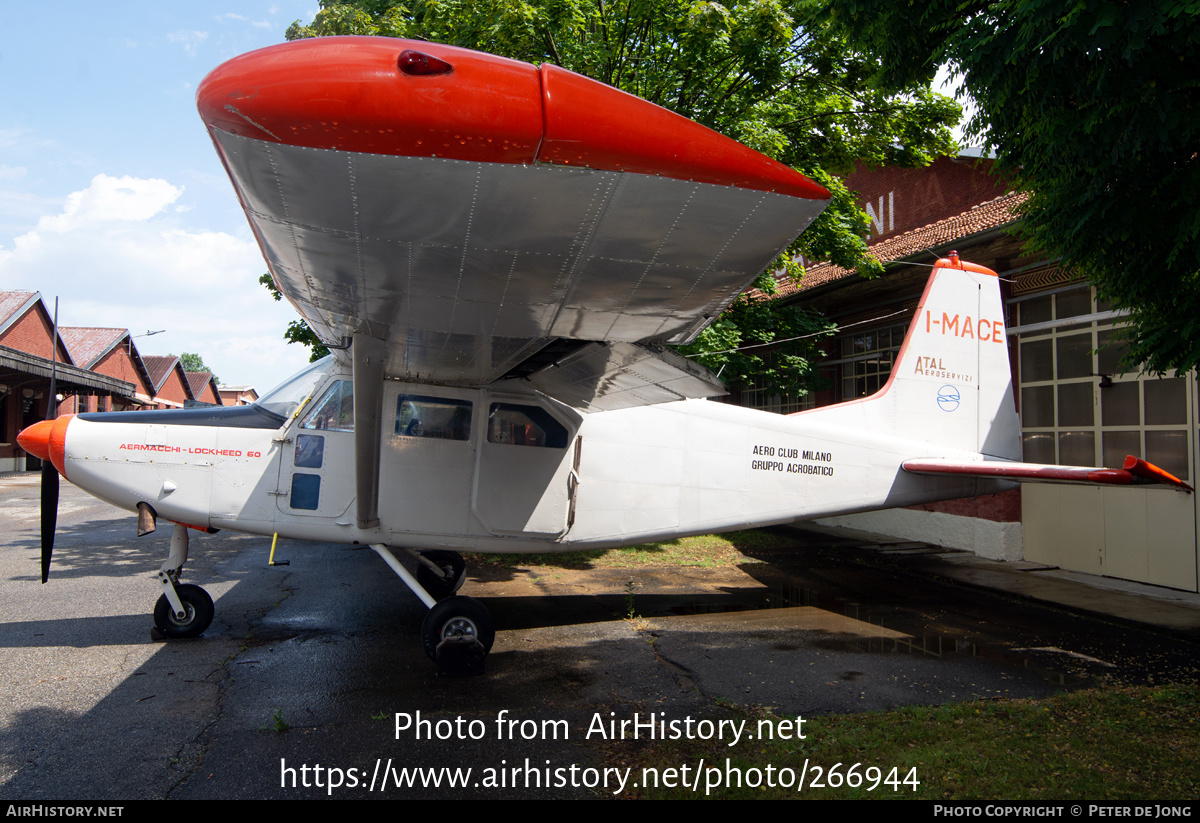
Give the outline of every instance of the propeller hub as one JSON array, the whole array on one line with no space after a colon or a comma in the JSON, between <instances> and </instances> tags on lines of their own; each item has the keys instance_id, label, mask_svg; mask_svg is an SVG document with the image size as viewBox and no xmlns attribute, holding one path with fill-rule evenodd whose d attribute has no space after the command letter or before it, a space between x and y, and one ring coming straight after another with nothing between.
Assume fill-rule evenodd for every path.
<instances>
[{"instance_id":1,"label":"propeller hub","mask_svg":"<svg viewBox=\"0 0 1200 823\"><path fill-rule=\"evenodd\" d=\"M67 428L74 415L65 415L56 419L41 421L27 428L18 434L17 441L21 448L42 460L49 460L65 477L65 437Z\"/></svg>"},{"instance_id":2,"label":"propeller hub","mask_svg":"<svg viewBox=\"0 0 1200 823\"><path fill-rule=\"evenodd\" d=\"M30 426L18 434L17 441L22 449L42 460L49 460L49 449L50 433L55 421L51 420L44 420Z\"/></svg>"}]
</instances>

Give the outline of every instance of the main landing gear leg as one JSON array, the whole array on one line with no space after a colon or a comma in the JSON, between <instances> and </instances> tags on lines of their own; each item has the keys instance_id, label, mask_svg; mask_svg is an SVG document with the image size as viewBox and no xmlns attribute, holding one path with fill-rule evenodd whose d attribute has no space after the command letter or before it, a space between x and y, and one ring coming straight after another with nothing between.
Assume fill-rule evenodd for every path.
<instances>
[{"instance_id":1,"label":"main landing gear leg","mask_svg":"<svg viewBox=\"0 0 1200 823\"><path fill-rule=\"evenodd\" d=\"M433 580L435 587L449 594L457 590L465 576L465 564L456 552L434 551L422 553L421 563L428 561L440 568L441 576L419 564L416 578L401 564L385 544L370 545L429 609L421 628L422 643L428 656L439 666L439 674L483 674L483 660L492 647L495 636L494 622L483 603L465 596L449 596L439 602L421 582Z\"/></svg>"},{"instance_id":2,"label":"main landing gear leg","mask_svg":"<svg viewBox=\"0 0 1200 823\"><path fill-rule=\"evenodd\" d=\"M163 592L155 606L154 615L156 628L167 638L189 638L199 636L210 626L214 615L213 601L204 589L193 585L180 585L178 581L181 569L188 556L189 537L187 527L176 523L172 536L169 556L162 564L158 573Z\"/></svg>"},{"instance_id":3,"label":"main landing gear leg","mask_svg":"<svg viewBox=\"0 0 1200 823\"><path fill-rule=\"evenodd\" d=\"M407 548L408 554L413 558L417 565L416 579L421 586L439 601L457 592L465 580L466 563L459 552L444 550L431 550L419 552Z\"/></svg>"}]
</instances>

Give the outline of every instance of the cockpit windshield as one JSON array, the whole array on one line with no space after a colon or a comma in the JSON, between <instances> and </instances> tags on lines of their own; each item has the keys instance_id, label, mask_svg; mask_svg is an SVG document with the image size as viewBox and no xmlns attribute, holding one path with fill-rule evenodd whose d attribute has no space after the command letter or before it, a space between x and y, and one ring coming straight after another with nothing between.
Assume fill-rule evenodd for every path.
<instances>
[{"instance_id":1,"label":"cockpit windshield","mask_svg":"<svg viewBox=\"0 0 1200 823\"><path fill-rule=\"evenodd\" d=\"M331 370L334 364L333 356L330 355L312 364L283 382L258 400L256 405L287 419L295 410L312 392L316 386Z\"/></svg>"}]
</instances>

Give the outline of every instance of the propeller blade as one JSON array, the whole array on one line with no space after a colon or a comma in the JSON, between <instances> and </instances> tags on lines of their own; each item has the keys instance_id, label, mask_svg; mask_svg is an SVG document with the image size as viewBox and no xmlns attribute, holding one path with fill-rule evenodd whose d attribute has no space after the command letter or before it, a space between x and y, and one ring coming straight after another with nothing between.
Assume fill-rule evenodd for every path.
<instances>
[{"instance_id":1,"label":"propeller blade","mask_svg":"<svg viewBox=\"0 0 1200 823\"><path fill-rule=\"evenodd\" d=\"M43 584L47 582L55 535L59 494L59 472L47 459L42 465L41 474L41 576Z\"/></svg>"},{"instance_id":2,"label":"propeller blade","mask_svg":"<svg viewBox=\"0 0 1200 823\"><path fill-rule=\"evenodd\" d=\"M41 575L43 584L47 583L56 526L59 493L59 473L51 461L47 458L42 464L41 489ZM52 354L52 365L47 402L46 421L55 420L57 413L56 380L58 343L58 299L56 296L53 323Z\"/></svg>"}]
</instances>

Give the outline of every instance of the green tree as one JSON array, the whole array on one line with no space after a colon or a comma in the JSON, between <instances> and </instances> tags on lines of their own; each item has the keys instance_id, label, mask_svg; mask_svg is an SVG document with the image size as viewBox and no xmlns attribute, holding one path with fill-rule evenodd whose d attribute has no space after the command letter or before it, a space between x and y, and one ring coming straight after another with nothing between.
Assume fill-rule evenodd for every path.
<instances>
[{"instance_id":1,"label":"green tree","mask_svg":"<svg viewBox=\"0 0 1200 823\"><path fill-rule=\"evenodd\" d=\"M212 370L205 364L200 354L184 352L179 356L180 364L185 372L207 372L211 374ZM212 374L213 378L219 386L220 380L216 375Z\"/></svg>"},{"instance_id":2,"label":"green tree","mask_svg":"<svg viewBox=\"0 0 1200 823\"><path fill-rule=\"evenodd\" d=\"M302 320L296 320L290 322L283 336L290 343L298 343L310 347L310 362L315 362L330 354L329 350L307 324ZM272 295L275 301L280 301L283 297L276 287L269 273L265 273L259 277L259 281Z\"/></svg>"},{"instance_id":3,"label":"green tree","mask_svg":"<svg viewBox=\"0 0 1200 823\"><path fill-rule=\"evenodd\" d=\"M826 24L816 21L817 0L609 0L411 0L403 5L395 0L324 1L311 24L292 23L287 39L346 34L379 35L425 39L479 50L536 63L552 63L612 85L687 116L798 169L833 192L832 205L771 269L791 277L800 269L789 261L797 254L811 260L830 260L871 277L883 269L866 251L867 217L834 174L846 171L857 159L876 164L920 165L954 148L949 131L962 111L954 101L931 92L926 81L884 94L869 82L878 67L872 57L829 35ZM780 313L759 298L775 288L772 275L759 279L760 296L742 298L688 350L732 384L747 384L751 376L794 374L775 388L798 391L813 373L801 365L813 352L814 337L795 342L795 349L774 351L771 363L752 351L723 354L730 344L770 343L828 328L830 324L791 308Z\"/></svg>"},{"instance_id":4,"label":"green tree","mask_svg":"<svg viewBox=\"0 0 1200 823\"><path fill-rule=\"evenodd\" d=\"M1091 278L1104 298L1132 310L1127 366L1145 365L1153 374L1200 365L1200 173L1200 3L1175 0L1098 0L1070 3L1041 0L829 0L827 21L855 43L882 55L881 85L895 90L929 79L943 63L952 67L979 108L968 131L994 148L1001 169L1032 195L1024 208L1024 228L1030 247Z\"/></svg>"}]
</instances>

